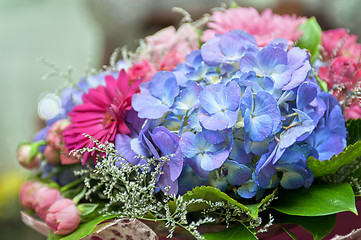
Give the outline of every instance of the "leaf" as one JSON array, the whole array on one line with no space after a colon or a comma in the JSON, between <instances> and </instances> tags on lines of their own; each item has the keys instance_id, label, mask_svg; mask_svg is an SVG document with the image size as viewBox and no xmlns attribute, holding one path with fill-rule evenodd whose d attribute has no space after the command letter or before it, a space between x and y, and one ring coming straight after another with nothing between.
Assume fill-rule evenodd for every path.
<instances>
[{"instance_id":1,"label":"leaf","mask_svg":"<svg viewBox=\"0 0 361 240\"><path fill-rule=\"evenodd\" d=\"M346 122L346 126L348 133L347 141L348 145L356 143L356 142L361 140L361 120L360 118L356 120L354 119L349 120Z\"/></svg>"},{"instance_id":2,"label":"leaf","mask_svg":"<svg viewBox=\"0 0 361 240\"><path fill-rule=\"evenodd\" d=\"M239 224L226 230L218 232L203 234L206 240L220 240L218 239L227 240L252 240L257 239L257 238L253 232L242 223Z\"/></svg>"},{"instance_id":3,"label":"leaf","mask_svg":"<svg viewBox=\"0 0 361 240\"><path fill-rule=\"evenodd\" d=\"M227 202L240 208L246 212L247 212L251 211L246 206L240 203L234 199L230 197L225 193L216 188L208 186L203 186L199 187L195 187L192 191L189 191L183 195L184 200L189 201L187 200L194 199L202 199L214 202L219 201ZM198 211L209 208L209 205L205 203L196 203L188 206L187 211L190 212Z\"/></svg>"},{"instance_id":4,"label":"leaf","mask_svg":"<svg viewBox=\"0 0 361 240\"><path fill-rule=\"evenodd\" d=\"M99 205L100 204L84 203L82 204L78 204L77 208L78 208L82 216L85 216L90 214L96 210L96 209Z\"/></svg>"},{"instance_id":5,"label":"leaf","mask_svg":"<svg viewBox=\"0 0 361 240\"><path fill-rule=\"evenodd\" d=\"M329 185L323 184L317 185L313 185L308 189L303 188L292 190L286 190L280 193L277 200L276 199L270 207L280 212L291 215L304 216L323 216L345 211L350 211L357 214L357 210L355 204L355 198L354 193L351 187L348 183L344 183L337 185Z\"/></svg>"},{"instance_id":6,"label":"leaf","mask_svg":"<svg viewBox=\"0 0 361 240\"><path fill-rule=\"evenodd\" d=\"M307 164L308 166L312 171L315 178L336 173L336 172L340 167L351 164L356 158L361 156L361 141L360 141L353 144L355 145L350 145L343 150L344 151L338 154L339 155L335 155L329 160L325 160L321 161L316 159L312 157L307 158Z\"/></svg>"},{"instance_id":7,"label":"leaf","mask_svg":"<svg viewBox=\"0 0 361 240\"><path fill-rule=\"evenodd\" d=\"M314 240L321 240L321 239L329 234L333 228L336 222L336 216L335 214L331 215L314 217L294 216L283 214L281 215L276 217L276 223L293 223L301 226L307 231L311 234L313 235Z\"/></svg>"},{"instance_id":8,"label":"leaf","mask_svg":"<svg viewBox=\"0 0 361 240\"><path fill-rule=\"evenodd\" d=\"M296 235L286 229L282 227L282 228L292 239L293 240L297 240L296 236L294 236Z\"/></svg>"},{"instance_id":9,"label":"leaf","mask_svg":"<svg viewBox=\"0 0 361 240\"><path fill-rule=\"evenodd\" d=\"M86 236L93 231L98 224L106 220L111 219L116 217L116 215L105 215L107 216L102 215L88 222L79 225L77 229L73 232L69 234L64 236L62 235L57 235L50 231L50 233L48 237L48 240L69 240L80 239Z\"/></svg>"},{"instance_id":10,"label":"leaf","mask_svg":"<svg viewBox=\"0 0 361 240\"><path fill-rule=\"evenodd\" d=\"M300 47L300 48L309 50L309 51L311 55L311 62L313 63L317 58L319 54L320 50L321 40L321 36L322 30L315 17L311 17L298 28L303 32L303 33L301 37L299 39L296 44L296 46Z\"/></svg>"},{"instance_id":11,"label":"leaf","mask_svg":"<svg viewBox=\"0 0 361 240\"><path fill-rule=\"evenodd\" d=\"M250 211L250 216L255 219L258 217L259 209L265 204L269 203L275 196L277 192L277 187L273 192L262 199L261 202L254 204L245 205Z\"/></svg>"}]
</instances>

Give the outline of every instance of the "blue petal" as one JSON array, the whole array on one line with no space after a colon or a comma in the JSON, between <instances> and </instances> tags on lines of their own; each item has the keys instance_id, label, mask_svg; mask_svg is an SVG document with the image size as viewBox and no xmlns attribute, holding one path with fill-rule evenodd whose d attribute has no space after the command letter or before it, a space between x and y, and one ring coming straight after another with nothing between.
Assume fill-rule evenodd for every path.
<instances>
[{"instance_id":1,"label":"blue petal","mask_svg":"<svg viewBox=\"0 0 361 240\"><path fill-rule=\"evenodd\" d=\"M167 155L174 154L179 140L179 136L174 133L170 132L167 128L161 126L156 128L152 131L152 132L151 136L153 141L158 148L159 148L162 153L162 154Z\"/></svg>"},{"instance_id":2,"label":"blue petal","mask_svg":"<svg viewBox=\"0 0 361 240\"><path fill-rule=\"evenodd\" d=\"M200 150L199 149L196 144L198 144L194 141L196 140L196 135L190 132L186 132L182 134L180 139L179 141L179 145L182 152L187 158L191 158L198 154Z\"/></svg>"},{"instance_id":3,"label":"blue petal","mask_svg":"<svg viewBox=\"0 0 361 240\"><path fill-rule=\"evenodd\" d=\"M259 189L259 186L253 181L251 180L249 181L237 189L238 196L239 195L244 198L248 198L247 199L251 198L255 196Z\"/></svg>"},{"instance_id":4,"label":"blue petal","mask_svg":"<svg viewBox=\"0 0 361 240\"><path fill-rule=\"evenodd\" d=\"M224 161L223 167L227 168L228 171L227 180L231 185L239 186L245 183L249 180L250 180L252 176L252 172L251 169L246 166L242 164L240 164L234 161L226 161L225 163Z\"/></svg>"},{"instance_id":5,"label":"blue petal","mask_svg":"<svg viewBox=\"0 0 361 240\"><path fill-rule=\"evenodd\" d=\"M196 172L188 165L184 167L182 172L178 179L178 188L179 186L178 193L181 195L185 194L188 191L192 190L193 188L197 186L201 186L205 185L208 180L208 177L200 177L198 174L197 176Z\"/></svg>"},{"instance_id":6,"label":"blue petal","mask_svg":"<svg viewBox=\"0 0 361 240\"><path fill-rule=\"evenodd\" d=\"M308 53L305 49L301 49L297 47L292 47L287 53L288 62L287 64L290 68L292 72L292 76L290 81L287 85L283 87L283 90L289 90L298 86L304 81L306 80L311 70L311 66Z\"/></svg>"},{"instance_id":7,"label":"blue petal","mask_svg":"<svg viewBox=\"0 0 361 240\"><path fill-rule=\"evenodd\" d=\"M224 60L224 55L219 46L220 42L221 39L218 37L210 39L207 42L202 45L201 50L202 57L205 63L210 66L217 66L221 64Z\"/></svg>"},{"instance_id":8,"label":"blue petal","mask_svg":"<svg viewBox=\"0 0 361 240\"><path fill-rule=\"evenodd\" d=\"M311 82L306 82L308 83L302 83L299 87L297 91L297 95L296 104L298 109L302 110L312 102L316 97L318 92L317 87L317 85Z\"/></svg>"},{"instance_id":9,"label":"blue petal","mask_svg":"<svg viewBox=\"0 0 361 240\"><path fill-rule=\"evenodd\" d=\"M233 127L236 123L238 119L239 110L235 111L232 111L218 112L214 114L209 115L202 109L201 108L198 112L198 118L203 127L209 130L217 131L218 130L224 130Z\"/></svg>"},{"instance_id":10,"label":"blue petal","mask_svg":"<svg viewBox=\"0 0 361 240\"><path fill-rule=\"evenodd\" d=\"M169 111L169 107L163 104L162 104L160 100L150 95L136 94L132 96L132 106L138 113L138 117L140 118L157 119L162 117L165 113Z\"/></svg>"}]
</instances>

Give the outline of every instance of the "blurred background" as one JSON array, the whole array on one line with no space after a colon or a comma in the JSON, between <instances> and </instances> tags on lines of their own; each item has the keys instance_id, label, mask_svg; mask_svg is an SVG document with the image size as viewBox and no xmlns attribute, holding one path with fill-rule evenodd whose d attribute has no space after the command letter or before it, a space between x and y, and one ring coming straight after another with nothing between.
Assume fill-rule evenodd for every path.
<instances>
[{"instance_id":1,"label":"blurred background","mask_svg":"<svg viewBox=\"0 0 361 240\"><path fill-rule=\"evenodd\" d=\"M126 45L132 50L136 48L139 39L169 25L177 26L183 16L172 11L172 7L176 6L181 7L190 13L193 19L197 19L214 7L219 7L223 3L229 4L228 0L87 0L0 0L0 127L0 239L46 239L20 222L20 207L18 203L18 191L21 184L30 173L24 170L16 162L16 147L20 141L30 141L35 133L41 128L42 124L37 115L37 104L41 94L54 92L63 85L66 81L58 76L44 81L42 77L53 69L45 64L43 59L54 64L61 70L66 72L70 65L75 69L71 77L76 82L88 66L99 68L102 64L108 64L110 55L116 47ZM252 6L261 11L266 8L271 8L278 14L290 14L295 13L300 16L315 16L323 29L342 27L348 28L354 34L361 36L361 16L359 12L361 5L361 0L318 0L237 0L239 6Z\"/></svg>"}]
</instances>

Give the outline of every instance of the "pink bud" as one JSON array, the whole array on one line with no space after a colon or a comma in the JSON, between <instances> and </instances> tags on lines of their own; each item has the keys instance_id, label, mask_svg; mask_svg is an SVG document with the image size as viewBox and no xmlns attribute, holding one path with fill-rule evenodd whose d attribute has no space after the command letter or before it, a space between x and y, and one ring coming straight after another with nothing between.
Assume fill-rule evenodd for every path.
<instances>
[{"instance_id":1,"label":"pink bud","mask_svg":"<svg viewBox=\"0 0 361 240\"><path fill-rule=\"evenodd\" d=\"M61 235L65 235L70 233L74 231L78 226L81 220L80 213L75 204L71 199L60 199L51 206L47 212L46 218L45 220L49 229L53 230L55 234Z\"/></svg>"},{"instance_id":2,"label":"pink bud","mask_svg":"<svg viewBox=\"0 0 361 240\"><path fill-rule=\"evenodd\" d=\"M52 124L47 134L46 139L47 144L60 151L63 145L62 135L65 129L70 123L71 122L67 119L61 119Z\"/></svg>"},{"instance_id":3,"label":"pink bud","mask_svg":"<svg viewBox=\"0 0 361 240\"><path fill-rule=\"evenodd\" d=\"M144 81L150 81L150 80L157 71L157 69L150 63L147 60L143 59L142 61L134 63L133 66L128 69L127 73L127 77L128 77L130 81L135 81L139 79L143 78Z\"/></svg>"},{"instance_id":4,"label":"pink bud","mask_svg":"<svg viewBox=\"0 0 361 240\"><path fill-rule=\"evenodd\" d=\"M38 146L31 144L26 143L21 145L20 145L17 150L17 159L20 165L23 167L28 169L32 169L38 166L42 160L42 155L37 151Z\"/></svg>"},{"instance_id":5,"label":"pink bud","mask_svg":"<svg viewBox=\"0 0 361 240\"><path fill-rule=\"evenodd\" d=\"M26 181L21 187L19 196L20 204L26 209L32 210L33 209L33 205L34 195L36 191L40 188L44 186L43 184L37 181Z\"/></svg>"},{"instance_id":6,"label":"pink bud","mask_svg":"<svg viewBox=\"0 0 361 240\"><path fill-rule=\"evenodd\" d=\"M47 162L54 165L59 164L60 160L60 155L59 150L55 148L51 145L47 145L44 151L44 155Z\"/></svg>"},{"instance_id":7,"label":"pink bud","mask_svg":"<svg viewBox=\"0 0 361 240\"><path fill-rule=\"evenodd\" d=\"M63 198L59 190L54 188L48 187L45 186L40 188L35 192L33 204L33 208L39 216L40 218L45 219L46 213L49 208L52 204L58 200Z\"/></svg>"},{"instance_id":8,"label":"pink bud","mask_svg":"<svg viewBox=\"0 0 361 240\"><path fill-rule=\"evenodd\" d=\"M80 160L79 156L75 156L71 154L69 154L69 152L65 147L63 151L60 155L60 161L62 165L68 165L78 163Z\"/></svg>"},{"instance_id":9,"label":"pink bud","mask_svg":"<svg viewBox=\"0 0 361 240\"><path fill-rule=\"evenodd\" d=\"M180 62L185 60L185 58L183 54L176 50L172 50L164 57L160 64L160 70L165 71L172 71Z\"/></svg>"}]
</instances>

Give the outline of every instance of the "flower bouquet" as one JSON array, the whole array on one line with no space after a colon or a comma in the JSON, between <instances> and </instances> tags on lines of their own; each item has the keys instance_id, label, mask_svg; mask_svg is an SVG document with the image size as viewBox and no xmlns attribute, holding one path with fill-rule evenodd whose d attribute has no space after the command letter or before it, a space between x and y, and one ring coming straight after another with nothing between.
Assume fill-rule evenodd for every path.
<instances>
[{"instance_id":1,"label":"flower bouquet","mask_svg":"<svg viewBox=\"0 0 361 240\"><path fill-rule=\"evenodd\" d=\"M108 67L84 75L76 85L68 85L56 94L46 95L39 103L38 109L41 117L46 120L46 127L38 132L31 143L20 144L17 159L24 168L34 169L34 175L21 187L20 202L25 209L22 213L24 222L53 239L143 239L171 238L196 239L266 239L264 232L277 228L294 237L285 223L296 224L304 228L318 240L324 237L333 229L336 219L335 214L347 211L357 214L355 197L361 195L361 119L360 97L361 71L361 47L355 36L342 29L322 31L315 18L275 15L268 9L259 14L254 8L243 8L233 5L228 9L218 9L194 22L187 16L177 30L173 27L165 28L141 41L138 49L133 53L116 49Z\"/></svg>"}]
</instances>

